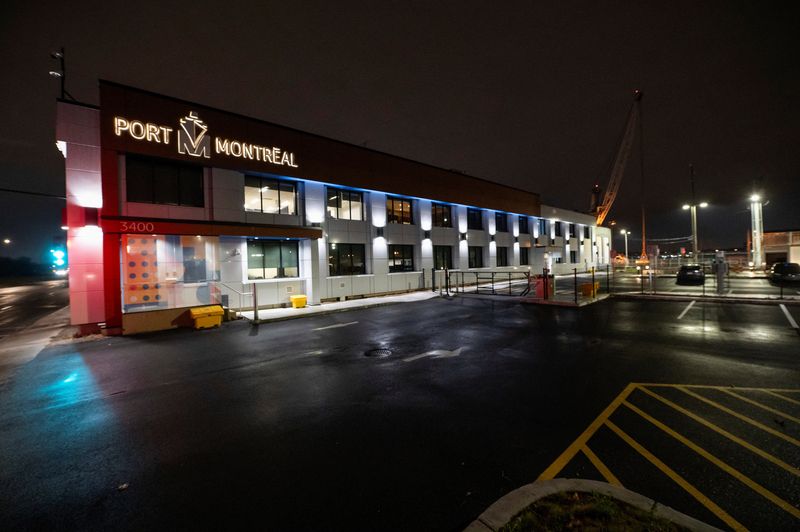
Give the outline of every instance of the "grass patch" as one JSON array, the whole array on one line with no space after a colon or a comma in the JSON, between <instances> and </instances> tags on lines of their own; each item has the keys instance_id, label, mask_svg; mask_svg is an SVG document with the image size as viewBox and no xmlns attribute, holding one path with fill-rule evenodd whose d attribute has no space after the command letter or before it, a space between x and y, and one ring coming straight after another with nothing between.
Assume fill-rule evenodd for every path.
<instances>
[{"instance_id":1,"label":"grass patch","mask_svg":"<svg viewBox=\"0 0 800 532\"><path fill-rule=\"evenodd\" d=\"M545 497L531 504L516 515L500 531L505 532L580 530L597 531L641 531L662 532L685 531L689 530L631 505L602 494L571 491L566 491Z\"/></svg>"}]
</instances>

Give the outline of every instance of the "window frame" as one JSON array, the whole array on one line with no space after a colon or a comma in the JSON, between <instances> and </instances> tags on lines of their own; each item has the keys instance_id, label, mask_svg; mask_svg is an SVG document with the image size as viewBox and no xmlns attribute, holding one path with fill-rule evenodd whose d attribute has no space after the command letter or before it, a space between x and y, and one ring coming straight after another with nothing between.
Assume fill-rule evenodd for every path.
<instances>
[{"instance_id":1,"label":"window frame","mask_svg":"<svg viewBox=\"0 0 800 532\"><path fill-rule=\"evenodd\" d=\"M438 203L433 202L431 206L431 212L432 226L436 227L451 228L453 227L452 206L448 204ZM446 216L444 211L446 208Z\"/></svg>"},{"instance_id":2,"label":"window frame","mask_svg":"<svg viewBox=\"0 0 800 532\"><path fill-rule=\"evenodd\" d=\"M547 229L547 220L544 218L540 218L538 219L539 231L539 236L542 237L549 237Z\"/></svg>"},{"instance_id":3,"label":"window frame","mask_svg":"<svg viewBox=\"0 0 800 532\"><path fill-rule=\"evenodd\" d=\"M506 246L496 246L496 263L497 267L508 267L509 265L508 250L510 249ZM500 264L501 260L500 260L502 254L503 260L503 264Z\"/></svg>"},{"instance_id":4,"label":"window frame","mask_svg":"<svg viewBox=\"0 0 800 532\"><path fill-rule=\"evenodd\" d=\"M296 240L262 240L248 239L246 244L247 254L247 280L265 280L291 278L300 278L299 242ZM276 247L278 250L279 264L278 269L278 275L271 277L266 277L266 272L267 268L264 262L267 247ZM260 246L262 254L262 264L260 268L263 274L261 278L252 277L250 273L250 269L258 269L257 267L251 268L250 261L250 250L251 246ZM285 264L283 255L284 247L293 245L296 259L296 264L288 266ZM297 275L286 275L285 270L292 267L297 269Z\"/></svg>"},{"instance_id":5,"label":"window frame","mask_svg":"<svg viewBox=\"0 0 800 532\"><path fill-rule=\"evenodd\" d=\"M554 224L554 237L562 237L563 235L563 224L559 221L553 222Z\"/></svg>"},{"instance_id":6,"label":"window frame","mask_svg":"<svg viewBox=\"0 0 800 532\"><path fill-rule=\"evenodd\" d=\"M438 270L442 270L446 269L448 270L453 269L453 265L452 258L453 254L452 252L453 246L443 245L434 245L433 249L434 269ZM445 259L445 266L441 268L440 253L445 250L447 251Z\"/></svg>"},{"instance_id":7,"label":"window frame","mask_svg":"<svg viewBox=\"0 0 800 532\"><path fill-rule=\"evenodd\" d=\"M508 214L500 212L495 212L495 232L508 232Z\"/></svg>"},{"instance_id":8,"label":"window frame","mask_svg":"<svg viewBox=\"0 0 800 532\"><path fill-rule=\"evenodd\" d=\"M476 209L467 207L467 230L483 230L483 211L480 209ZM477 225L473 223L474 219L478 220L477 221Z\"/></svg>"},{"instance_id":9,"label":"window frame","mask_svg":"<svg viewBox=\"0 0 800 532\"><path fill-rule=\"evenodd\" d=\"M199 165L134 154L125 154L125 201L131 203L140 203L156 205L168 205L198 208L206 207L205 194L205 167ZM141 175L132 180L131 166L138 163L149 166L146 187L149 199L131 193L132 187L144 184L136 181L142 177ZM170 178L174 177L174 187L175 201L164 201L158 198L159 192L164 190L169 184L161 177L157 180L156 175L157 170L163 171L168 169L172 171ZM199 197L191 198L190 190L194 187L187 186L190 176L195 183L199 185ZM200 175L187 175L189 170ZM199 203L195 200L199 199Z\"/></svg>"},{"instance_id":10,"label":"window frame","mask_svg":"<svg viewBox=\"0 0 800 532\"><path fill-rule=\"evenodd\" d=\"M329 277L349 276L358 275L365 275L367 262L366 251L366 246L363 244L339 243L328 243ZM342 273L342 262L341 258L343 251L350 252L350 273ZM360 248L362 259L362 264L359 271L354 271L353 249ZM333 264L331 261L332 251L336 251L336 272L333 271Z\"/></svg>"},{"instance_id":11,"label":"window frame","mask_svg":"<svg viewBox=\"0 0 800 532\"><path fill-rule=\"evenodd\" d=\"M483 246L468 246L468 268L483 268ZM473 261L473 256L477 260Z\"/></svg>"},{"instance_id":12,"label":"window frame","mask_svg":"<svg viewBox=\"0 0 800 532\"><path fill-rule=\"evenodd\" d=\"M518 226L520 234L530 234L530 230L529 217L525 216L518 216Z\"/></svg>"},{"instance_id":13,"label":"window frame","mask_svg":"<svg viewBox=\"0 0 800 532\"><path fill-rule=\"evenodd\" d=\"M387 250L389 273L397 273L414 272L414 245L398 244L389 244ZM397 258L393 256L395 251L402 251L401 256ZM406 266L404 262L408 260L410 261L410 267ZM400 265L398 266L396 261L400 261Z\"/></svg>"},{"instance_id":14,"label":"window frame","mask_svg":"<svg viewBox=\"0 0 800 532\"><path fill-rule=\"evenodd\" d=\"M258 192L260 203L260 210L248 209L245 201L245 212L253 212L267 214L276 214L292 216L297 216L300 214L298 209L299 203L299 188L298 183L288 180L249 174L245 174L245 195L247 187L253 187L253 185L248 185L248 180L256 179L259 181ZM263 190L265 183L276 184L275 190L278 192L278 210L274 212L264 210L264 201ZM292 189L293 203L292 207L293 213L281 213L281 198L284 193L281 188L281 185L291 185Z\"/></svg>"},{"instance_id":15,"label":"window frame","mask_svg":"<svg viewBox=\"0 0 800 532\"><path fill-rule=\"evenodd\" d=\"M520 265L522 266L526 266L530 265L530 248L526 247L521 247L520 250Z\"/></svg>"},{"instance_id":16,"label":"window frame","mask_svg":"<svg viewBox=\"0 0 800 532\"><path fill-rule=\"evenodd\" d=\"M325 206L326 217L339 220L358 221L366 221L364 197L364 193L360 191L349 190L336 187L326 187ZM349 196L356 195L359 197L360 206L360 218L354 220L351 216L345 217L342 216L343 208L343 194L348 194L347 202L352 204L352 198ZM331 199L331 194L336 194L336 214L334 217L330 211L331 207L330 203ZM345 211L350 215L352 214L352 206Z\"/></svg>"},{"instance_id":17,"label":"window frame","mask_svg":"<svg viewBox=\"0 0 800 532\"><path fill-rule=\"evenodd\" d=\"M414 225L414 209L413 200L407 198L396 196L386 196L386 219L387 223L391 223L405 225ZM401 206L400 211L400 221L397 221L395 213L396 211L395 207L398 202ZM404 204L408 204L408 217L406 222L406 210L403 208Z\"/></svg>"},{"instance_id":18,"label":"window frame","mask_svg":"<svg viewBox=\"0 0 800 532\"><path fill-rule=\"evenodd\" d=\"M577 236L576 233L577 228L575 223L569 223L567 231L568 231L568 238L574 238Z\"/></svg>"}]
</instances>

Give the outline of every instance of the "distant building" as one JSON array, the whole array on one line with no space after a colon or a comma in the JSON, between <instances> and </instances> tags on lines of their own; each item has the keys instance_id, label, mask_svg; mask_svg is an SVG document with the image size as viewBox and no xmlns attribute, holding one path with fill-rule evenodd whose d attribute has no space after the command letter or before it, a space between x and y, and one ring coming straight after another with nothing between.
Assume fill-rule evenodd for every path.
<instances>
[{"instance_id":1,"label":"distant building","mask_svg":"<svg viewBox=\"0 0 800 532\"><path fill-rule=\"evenodd\" d=\"M765 231L763 237L763 250L765 258L765 264L768 267L777 262L789 262L800 263L800 230L785 230L783 231Z\"/></svg>"},{"instance_id":2,"label":"distant building","mask_svg":"<svg viewBox=\"0 0 800 532\"><path fill-rule=\"evenodd\" d=\"M256 290L259 307L286 306L293 294L306 294L310 303L430 288L433 269L542 272L544 266L559 274L608 264L611 234L588 215L541 205L537 194L248 117L106 81L100 81L100 107L60 100L57 107L57 144L65 155L71 323L116 334L171 327L193 306L222 302L234 308L252 306L252 291Z\"/></svg>"}]
</instances>

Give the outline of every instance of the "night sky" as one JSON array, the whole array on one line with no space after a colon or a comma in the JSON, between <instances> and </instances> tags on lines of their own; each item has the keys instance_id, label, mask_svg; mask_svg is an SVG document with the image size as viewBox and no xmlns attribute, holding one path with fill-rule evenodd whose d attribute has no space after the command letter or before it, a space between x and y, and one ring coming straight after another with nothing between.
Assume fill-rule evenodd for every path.
<instances>
[{"instance_id":1,"label":"night sky","mask_svg":"<svg viewBox=\"0 0 800 532\"><path fill-rule=\"evenodd\" d=\"M689 215L679 207L689 199L688 164L696 166L697 199L712 203L698 215L702 248L743 246L750 221L746 201L757 179L769 203L764 208L766 229L800 228L800 33L796 28L800 8L759 2L519 2L162 2L5 2L0 6L0 48L3 58L0 109L0 187L63 195L63 160L54 145L54 114L59 82L47 73L58 66L48 53L62 45L67 49L68 91L79 101L98 104L97 78L103 78L228 110L537 192L546 204L586 211L594 182L603 183L636 88L643 90L645 193L649 236L664 238L690 235ZM38 259L60 232L60 200L0 192L1 237L14 240L1 253ZM639 147L637 143L610 218L633 230L633 249L640 234Z\"/></svg>"}]
</instances>

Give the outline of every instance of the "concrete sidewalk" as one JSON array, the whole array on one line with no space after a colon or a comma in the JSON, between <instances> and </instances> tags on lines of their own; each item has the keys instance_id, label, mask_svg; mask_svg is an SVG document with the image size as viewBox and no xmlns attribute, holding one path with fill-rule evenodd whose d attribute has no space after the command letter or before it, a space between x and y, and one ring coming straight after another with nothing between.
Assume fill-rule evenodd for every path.
<instances>
[{"instance_id":1,"label":"concrete sidewalk","mask_svg":"<svg viewBox=\"0 0 800 532\"><path fill-rule=\"evenodd\" d=\"M238 314L254 322L261 323L293 319L317 315L321 315L344 311L394 304L428 300L435 297L439 297L438 292L424 290L396 295L355 299L310 306L298 309L292 308L282 308L262 309L258 310L258 320L254 320L254 311L243 311Z\"/></svg>"},{"instance_id":2,"label":"concrete sidewalk","mask_svg":"<svg viewBox=\"0 0 800 532\"><path fill-rule=\"evenodd\" d=\"M41 318L27 328L0 341L0 384L8 379L18 367L34 359L50 342L70 325L70 313L68 305Z\"/></svg>"}]
</instances>

